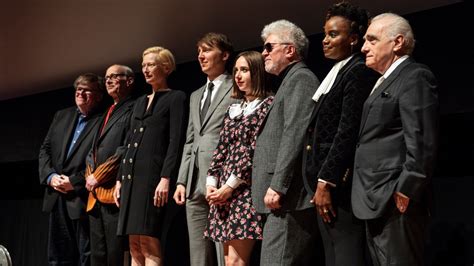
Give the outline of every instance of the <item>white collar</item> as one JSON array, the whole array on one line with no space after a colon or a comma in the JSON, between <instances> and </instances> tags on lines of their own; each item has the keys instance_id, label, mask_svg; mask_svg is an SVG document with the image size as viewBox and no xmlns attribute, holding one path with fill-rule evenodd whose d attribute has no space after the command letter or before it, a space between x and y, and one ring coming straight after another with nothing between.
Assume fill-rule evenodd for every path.
<instances>
[{"instance_id":1,"label":"white collar","mask_svg":"<svg viewBox=\"0 0 474 266\"><path fill-rule=\"evenodd\" d=\"M383 79L387 79L390 74L404 61L410 56L407 55L405 55L401 57L394 62L392 64L382 76L385 78Z\"/></svg>"},{"instance_id":2,"label":"white collar","mask_svg":"<svg viewBox=\"0 0 474 266\"><path fill-rule=\"evenodd\" d=\"M226 74L228 73L222 73L222 74L215 78L212 82L214 85L214 89L212 90L216 91L218 90L220 86L225 80L228 75ZM206 87L207 89L207 87L211 81L207 77Z\"/></svg>"},{"instance_id":3,"label":"white collar","mask_svg":"<svg viewBox=\"0 0 474 266\"><path fill-rule=\"evenodd\" d=\"M334 65L321 83L317 90L312 99L316 102L318 101L323 94L327 94L331 89L334 83L339 72L343 67L353 56L352 54L351 56L336 63Z\"/></svg>"},{"instance_id":4,"label":"white collar","mask_svg":"<svg viewBox=\"0 0 474 266\"><path fill-rule=\"evenodd\" d=\"M259 107L262 102L262 100L258 98L257 98L250 102L246 102L243 99L241 103L235 103L229 106L229 115L231 119L232 119L242 114L244 115L242 116L246 116L254 112Z\"/></svg>"}]
</instances>

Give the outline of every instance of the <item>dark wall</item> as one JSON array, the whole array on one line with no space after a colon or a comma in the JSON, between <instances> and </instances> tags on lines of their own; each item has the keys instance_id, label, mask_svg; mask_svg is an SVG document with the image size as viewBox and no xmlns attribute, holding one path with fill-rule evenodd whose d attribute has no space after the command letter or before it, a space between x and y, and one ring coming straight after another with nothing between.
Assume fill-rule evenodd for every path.
<instances>
[{"instance_id":1,"label":"dark wall","mask_svg":"<svg viewBox=\"0 0 474 266\"><path fill-rule=\"evenodd\" d=\"M440 84L441 126L440 151L433 184L435 196L433 216L427 250L428 265L474 265L474 259L474 175L474 137L474 78L474 50L469 39L472 32L471 19L472 3L464 2L457 4L407 15L413 27L417 41L414 56L417 61L427 64L434 72ZM73 87L0 102L1 125L0 152L0 171L2 178L0 189L0 243L9 249L13 257L14 265L46 265L47 216L40 211L42 191L38 181L37 166L37 154L55 111L73 104ZM177 70L170 78L170 87L190 93L204 83L205 79L196 61L179 65ZM322 35L314 35L310 37L311 44L308 64L321 80L332 65L324 59L321 49ZM142 75L137 76L137 95L150 90L144 84ZM182 212L180 220L175 225L184 225Z\"/></svg>"}]
</instances>

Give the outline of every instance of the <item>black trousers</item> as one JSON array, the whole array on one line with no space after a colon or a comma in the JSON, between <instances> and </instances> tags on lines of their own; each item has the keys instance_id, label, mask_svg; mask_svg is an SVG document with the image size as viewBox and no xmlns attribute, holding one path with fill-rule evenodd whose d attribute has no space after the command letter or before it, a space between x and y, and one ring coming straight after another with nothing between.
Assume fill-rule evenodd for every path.
<instances>
[{"instance_id":1,"label":"black trousers","mask_svg":"<svg viewBox=\"0 0 474 266\"><path fill-rule=\"evenodd\" d=\"M65 199L63 197L59 197L54 208L50 214L48 249L48 261L49 265L70 265L74 266L79 265L90 265L90 253L89 230L89 223L86 215L78 219L71 220L67 212Z\"/></svg>"},{"instance_id":2,"label":"black trousers","mask_svg":"<svg viewBox=\"0 0 474 266\"><path fill-rule=\"evenodd\" d=\"M324 265L324 255L321 238L317 222L316 212L314 208L307 208L309 209L287 212L283 212L279 211L273 212L267 215L263 233L263 239L262 243L260 265L265 266L269 265L308 266L314 265L319 266Z\"/></svg>"},{"instance_id":3,"label":"black trousers","mask_svg":"<svg viewBox=\"0 0 474 266\"><path fill-rule=\"evenodd\" d=\"M121 266L124 262L124 243L125 239L123 237L117 236L117 229L119 210L120 209L113 204L104 204L97 202L94 207L89 213L90 231L91 253L91 262L92 266Z\"/></svg>"},{"instance_id":4,"label":"black trousers","mask_svg":"<svg viewBox=\"0 0 474 266\"><path fill-rule=\"evenodd\" d=\"M369 250L375 266L390 265L408 265L413 266L420 265L424 265L424 252L425 234L429 216L427 208L418 204L412 200L410 202L406 212L401 214L392 200L385 215L379 218L370 220L366 220L366 233Z\"/></svg>"},{"instance_id":5,"label":"black trousers","mask_svg":"<svg viewBox=\"0 0 474 266\"><path fill-rule=\"evenodd\" d=\"M353 215L350 208L341 208L334 205L333 206L336 211L336 217L333 217L331 224L325 223L318 213L318 222L321 233L325 252L326 266L344 266L348 265L359 266L371 265L366 260L365 254L366 252L364 223Z\"/></svg>"}]
</instances>

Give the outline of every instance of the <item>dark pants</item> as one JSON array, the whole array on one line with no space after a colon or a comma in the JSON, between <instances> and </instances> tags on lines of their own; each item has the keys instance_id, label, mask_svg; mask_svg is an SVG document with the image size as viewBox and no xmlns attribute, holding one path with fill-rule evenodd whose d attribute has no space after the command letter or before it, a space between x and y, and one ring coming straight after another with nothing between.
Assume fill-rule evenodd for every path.
<instances>
[{"instance_id":1,"label":"dark pants","mask_svg":"<svg viewBox=\"0 0 474 266\"><path fill-rule=\"evenodd\" d=\"M70 219L67 212L65 199L60 196L55 206L50 214L48 247L48 261L49 265L69 265L73 266L78 265L90 265L89 223L86 216L79 219Z\"/></svg>"},{"instance_id":2,"label":"dark pants","mask_svg":"<svg viewBox=\"0 0 474 266\"><path fill-rule=\"evenodd\" d=\"M91 260L91 264L94 266L102 265L117 266L123 265L124 259L124 238L117 236L117 229L119 210L114 204L102 204L97 202L94 207L89 213L90 228Z\"/></svg>"},{"instance_id":3,"label":"dark pants","mask_svg":"<svg viewBox=\"0 0 474 266\"><path fill-rule=\"evenodd\" d=\"M300 266L311 265L319 266L324 264L324 255L321 238L317 222L316 212L313 207L308 209L299 211L283 212L281 213L277 212L268 214L263 233L260 266L272 265L296 265Z\"/></svg>"},{"instance_id":4,"label":"dark pants","mask_svg":"<svg viewBox=\"0 0 474 266\"><path fill-rule=\"evenodd\" d=\"M420 265L424 265L424 237L428 219L428 212L426 207L421 207L413 201L410 201L407 211L403 214L400 213L392 201L386 214L378 219L366 220L366 232L369 249L373 262L375 266L390 265L408 265L413 266Z\"/></svg>"},{"instance_id":5,"label":"dark pants","mask_svg":"<svg viewBox=\"0 0 474 266\"><path fill-rule=\"evenodd\" d=\"M333 218L331 223L325 223L318 214L318 221L324 246L326 262L326 266L347 266L345 265L362 266L369 265L369 263L365 261L365 236L364 223L353 216L351 210L334 206L336 210L336 217Z\"/></svg>"}]
</instances>

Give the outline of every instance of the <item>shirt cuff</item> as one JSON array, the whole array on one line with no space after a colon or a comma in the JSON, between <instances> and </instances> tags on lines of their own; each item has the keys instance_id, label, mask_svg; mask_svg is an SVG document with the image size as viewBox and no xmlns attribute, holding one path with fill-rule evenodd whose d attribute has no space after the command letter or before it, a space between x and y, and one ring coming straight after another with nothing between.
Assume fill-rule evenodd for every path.
<instances>
[{"instance_id":1,"label":"shirt cuff","mask_svg":"<svg viewBox=\"0 0 474 266\"><path fill-rule=\"evenodd\" d=\"M318 182L325 183L329 185L334 188L336 187L336 184L333 183L322 179L320 178L318 178Z\"/></svg>"},{"instance_id":2,"label":"shirt cuff","mask_svg":"<svg viewBox=\"0 0 474 266\"><path fill-rule=\"evenodd\" d=\"M206 181L206 186L210 186L217 187L217 178L213 176L207 176Z\"/></svg>"},{"instance_id":3,"label":"shirt cuff","mask_svg":"<svg viewBox=\"0 0 474 266\"><path fill-rule=\"evenodd\" d=\"M48 176L47 181L47 185L50 185L51 180L53 177L54 176L58 174L56 173L52 173Z\"/></svg>"},{"instance_id":4,"label":"shirt cuff","mask_svg":"<svg viewBox=\"0 0 474 266\"><path fill-rule=\"evenodd\" d=\"M237 177L236 175L232 174L231 175L226 182L227 185L233 189L237 188L237 187L243 183L245 183L245 181Z\"/></svg>"}]
</instances>

